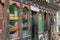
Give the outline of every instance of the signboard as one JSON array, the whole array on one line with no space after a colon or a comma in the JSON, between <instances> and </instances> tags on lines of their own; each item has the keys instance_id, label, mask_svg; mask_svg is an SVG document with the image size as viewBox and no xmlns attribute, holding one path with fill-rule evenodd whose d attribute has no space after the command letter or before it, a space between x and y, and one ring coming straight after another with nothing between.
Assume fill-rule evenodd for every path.
<instances>
[{"instance_id":1,"label":"signboard","mask_svg":"<svg viewBox=\"0 0 60 40\"><path fill-rule=\"evenodd\" d=\"M28 18L30 17L28 17L29 11L29 6L23 4L22 11L22 36L24 37L29 35L29 29L28 31L29 27L28 25L29 25L28 21L29 22Z\"/></svg>"},{"instance_id":2,"label":"signboard","mask_svg":"<svg viewBox=\"0 0 60 40\"><path fill-rule=\"evenodd\" d=\"M9 16L9 22L8 20L9 26L8 24L9 31L8 29L9 35L8 33L9 37L9 40L10 40L14 39L18 37L18 32L17 34L18 30L18 7L14 4L13 4L9 6L10 13Z\"/></svg>"},{"instance_id":3,"label":"signboard","mask_svg":"<svg viewBox=\"0 0 60 40\"><path fill-rule=\"evenodd\" d=\"M39 12L39 8L37 7L31 6L31 10L34 11Z\"/></svg>"}]
</instances>

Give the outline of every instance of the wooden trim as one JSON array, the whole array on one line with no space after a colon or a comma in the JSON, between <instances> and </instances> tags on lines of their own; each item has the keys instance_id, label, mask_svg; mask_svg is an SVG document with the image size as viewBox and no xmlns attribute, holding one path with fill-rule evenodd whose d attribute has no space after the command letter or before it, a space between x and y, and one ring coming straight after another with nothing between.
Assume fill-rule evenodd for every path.
<instances>
[{"instance_id":1,"label":"wooden trim","mask_svg":"<svg viewBox=\"0 0 60 40\"><path fill-rule=\"evenodd\" d=\"M20 7L20 3L15 1L10 1L10 5L15 4L16 4L19 9Z\"/></svg>"},{"instance_id":2,"label":"wooden trim","mask_svg":"<svg viewBox=\"0 0 60 40\"><path fill-rule=\"evenodd\" d=\"M42 32L41 33L37 33L40 34L44 32L44 14L43 16L44 11L45 10L41 9L40 10L42 14Z\"/></svg>"},{"instance_id":3,"label":"wooden trim","mask_svg":"<svg viewBox=\"0 0 60 40\"><path fill-rule=\"evenodd\" d=\"M48 12L46 10L46 26L48 32Z\"/></svg>"},{"instance_id":4,"label":"wooden trim","mask_svg":"<svg viewBox=\"0 0 60 40\"><path fill-rule=\"evenodd\" d=\"M35 16L36 16L35 21L36 21L35 24L35 32L36 30L35 38L36 36L35 40L38 40L38 13L40 12L37 12Z\"/></svg>"},{"instance_id":5,"label":"wooden trim","mask_svg":"<svg viewBox=\"0 0 60 40\"><path fill-rule=\"evenodd\" d=\"M3 34L2 33L2 29L3 31L2 26L2 4L0 4L0 39L3 39L1 38Z\"/></svg>"},{"instance_id":6,"label":"wooden trim","mask_svg":"<svg viewBox=\"0 0 60 40\"><path fill-rule=\"evenodd\" d=\"M23 6L27 7L28 11L30 6L26 4L23 4Z\"/></svg>"},{"instance_id":7,"label":"wooden trim","mask_svg":"<svg viewBox=\"0 0 60 40\"><path fill-rule=\"evenodd\" d=\"M32 21L31 18L31 9L30 5L31 7L30 3L29 5L30 15L29 13L30 17L30 34L32 38L32 32L31 21Z\"/></svg>"},{"instance_id":8,"label":"wooden trim","mask_svg":"<svg viewBox=\"0 0 60 40\"><path fill-rule=\"evenodd\" d=\"M7 14L6 16L7 12L6 5L6 0L5 0L4 7L4 40L7 40Z\"/></svg>"},{"instance_id":9,"label":"wooden trim","mask_svg":"<svg viewBox=\"0 0 60 40\"><path fill-rule=\"evenodd\" d=\"M0 0L0 5L1 3L3 7L4 5L4 15L3 13L4 17L3 29L2 29L4 34L2 35L4 36L3 39L3 40L7 40L7 20L6 15L7 17L6 12L7 14L6 5L6 0L3 1L5 2L1 2ZM0 16L2 17L2 13ZM0 21L2 22L2 20ZM2 25L2 23L0 24Z\"/></svg>"},{"instance_id":10,"label":"wooden trim","mask_svg":"<svg viewBox=\"0 0 60 40\"><path fill-rule=\"evenodd\" d=\"M28 17L28 28L29 34L31 37L31 24L30 23L31 21L30 14L31 16L30 11L30 5L24 4L22 4L21 8L27 7L28 13L27 11L28 15L27 13ZM29 22L29 20L30 20L30 21ZM30 37L29 36L29 38L30 38Z\"/></svg>"}]
</instances>

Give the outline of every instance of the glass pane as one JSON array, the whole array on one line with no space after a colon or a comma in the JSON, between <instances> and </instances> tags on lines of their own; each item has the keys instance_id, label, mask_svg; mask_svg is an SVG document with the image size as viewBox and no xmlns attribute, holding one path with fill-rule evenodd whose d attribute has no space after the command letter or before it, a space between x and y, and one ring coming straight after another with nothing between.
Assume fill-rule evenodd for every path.
<instances>
[{"instance_id":1,"label":"glass pane","mask_svg":"<svg viewBox=\"0 0 60 40\"><path fill-rule=\"evenodd\" d=\"M17 16L19 15L17 13L19 12L16 10L18 10L16 6L15 5L14 11L14 15Z\"/></svg>"},{"instance_id":2,"label":"glass pane","mask_svg":"<svg viewBox=\"0 0 60 40\"><path fill-rule=\"evenodd\" d=\"M9 11L10 9L10 11L8 23L9 25L8 24L9 34L9 38L10 40L18 38L18 9L16 5L10 5Z\"/></svg>"},{"instance_id":3,"label":"glass pane","mask_svg":"<svg viewBox=\"0 0 60 40\"><path fill-rule=\"evenodd\" d=\"M0 3L0 20L2 20L2 5ZM1 25L0 28L1 30ZM0 24L1 24L1 23L0 22Z\"/></svg>"}]
</instances>

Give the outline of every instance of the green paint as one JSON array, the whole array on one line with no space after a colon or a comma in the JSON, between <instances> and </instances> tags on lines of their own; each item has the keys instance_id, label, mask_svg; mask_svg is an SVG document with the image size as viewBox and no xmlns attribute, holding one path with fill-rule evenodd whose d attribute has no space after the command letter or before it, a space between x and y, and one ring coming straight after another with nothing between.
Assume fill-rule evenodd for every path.
<instances>
[{"instance_id":1,"label":"green paint","mask_svg":"<svg viewBox=\"0 0 60 40\"><path fill-rule=\"evenodd\" d=\"M9 6L10 14L8 15L12 15L8 17L17 17L18 15L18 9L16 5L14 4L13 4ZM9 36L9 40L12 40L12 37L13 33L10 33L12 31L10 29L12 28L17 21L18 20L13 20L9 19Z\"/></svg>"},{"instance_id":2,"label":"green paint","mask_svg":"<svg viewBox=\"0 0 60 40\"><path fill-rule=\"evenodd\" d=\"M11 39L9 40L12 40L12 35L11 33L9 38Z\"/></svg>"},{"instance_id":3,"label":"green paint","mask_svg":"<svg viewBox=\"0 0 60 40\"><path fill-rule=\"evenodd\" d=\"M39 12L38 17L38 32L42 32L42 14L43 13Z\"/></svg>"}]
</instances>

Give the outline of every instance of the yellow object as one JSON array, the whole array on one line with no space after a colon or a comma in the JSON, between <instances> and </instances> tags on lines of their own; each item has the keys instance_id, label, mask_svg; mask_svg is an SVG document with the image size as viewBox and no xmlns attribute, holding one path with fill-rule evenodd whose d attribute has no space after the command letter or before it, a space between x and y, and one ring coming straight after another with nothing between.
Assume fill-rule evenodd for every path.
<instances>
[{"instance_id":1,"label":"yellow object","mask_svg":"<svg viewBox=\"0 0 60 40\"><path fill-rule=\"evenodd\" d=\"M10 20L18 20L18 17L10 17Z\"/></svg>"},{"instance_id":2,"label":"yellow object","mask_svg":"<svg viewBox=\"0 0 60 40\"><path fill-rule=\"evenodd\" d=\"M9 14L10 17L15 15L13 14Z\"/></svg>"},{"instance_id":3,"label":"yellow object","mask_svg":"<svg viewBox=\"0 0 60 40\"><path fill-rule=\"evenodd\" d=\"M14 16L14 14L10 14L9 17L10 20L18 20L18 16Z\"/></svg>"}]
</instances>

